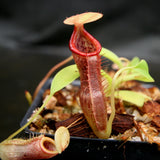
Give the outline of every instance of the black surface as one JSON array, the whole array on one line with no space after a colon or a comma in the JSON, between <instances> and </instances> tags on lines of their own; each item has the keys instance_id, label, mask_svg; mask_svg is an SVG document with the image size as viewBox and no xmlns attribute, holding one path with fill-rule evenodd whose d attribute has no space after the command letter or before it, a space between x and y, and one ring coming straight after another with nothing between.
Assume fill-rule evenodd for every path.
<instances>
[{"instance_id":1,"label":"black surface","mask_svg":"<svg viewBox=\"0 0 160 160\"><path fill-rule=\"evenodd\" d=\"M107 159L108 160L117 160L115 159L122 160L152 160L150 159L158 160L160 156L160 152L157 149L157 145L153 144L139 143L128 142L123 144L123 142L110 140L96 140L82 139L78 139L74 138L76 139L71 139L71 141L69 147L63 153L63 154L57 156L52 159L67 159L67 158L71 159L75 159L76 156L78 160L79 159L83 159L85 158L89 159L98 160L100 159L103 160Z\"/></svg>"}]
</instances>

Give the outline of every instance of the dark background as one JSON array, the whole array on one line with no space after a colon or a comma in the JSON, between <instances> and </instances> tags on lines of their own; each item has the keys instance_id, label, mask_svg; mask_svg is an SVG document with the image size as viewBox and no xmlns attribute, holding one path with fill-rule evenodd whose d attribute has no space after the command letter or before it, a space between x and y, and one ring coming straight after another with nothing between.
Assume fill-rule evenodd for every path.
<instances>
[{"instance_id":1,"label":"dark background","mask_svg":"<svg viewBox=\"0 0 160 160\"><path fill-rule=\"evenodd\" d=\"M71 54L68 48L68 43L73 27L62 24L64 19L72 15L88 11L94 11L103 13L104 17L99 21L85 25L85 28L95 37L99 40L103 47L106 47L114 52L119 56L123 56L129 58L136 56L146 59L149 64L151 74L157 82L155 84L160 85L159 65L160 55L160 1L156 0L136 0L132 1L128 0L82 0L78 1L74 0L57 0L59 1L51 0L1 0L0 3L0 93L0 105L1 109L0 114L0 140L7 138L12 132L19 128L19 124L28 108L27 102L24 96L24 91L28 90L32 93L38 83L49 69L57 63L69 56Z\"/></svg>"}]
</instances>

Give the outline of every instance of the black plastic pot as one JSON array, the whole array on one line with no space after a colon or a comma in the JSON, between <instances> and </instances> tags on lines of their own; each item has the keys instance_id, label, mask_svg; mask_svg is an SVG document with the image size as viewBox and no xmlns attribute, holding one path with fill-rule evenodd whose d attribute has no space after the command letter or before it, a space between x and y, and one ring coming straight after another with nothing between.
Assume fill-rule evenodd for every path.
<instances>
[{"instance_id":1,"label":"black plastic pot","mask_svg":"<svg viewBox=\"0 0 160 160\"><path fill-rule=\"evenodd\" d=\"M128 141L126 142L114 140L107 140L91 138L73 137L71 137L69 147L61 154L53 158L54 160L59 159L57 160L64 159L71 160L80 159L84 159L99 160L105 159L108 160L159 160L160 158L160 151L158 148L157 144L150 144L146 142L136 142ZM20 124L22 127L27 121L27 120L31 115L33 111L36 107L41 105L42 101L42 95L45 90L50 87L51 79L49 79L41 89L38 94L31 106L24 117ZM26 134L33 135L37 135L40 133L36 133L31 131L27 128L25 130ZM48 136L54 139L54 135L49 134L45 134Z\"/></svg>"}]
</instances>

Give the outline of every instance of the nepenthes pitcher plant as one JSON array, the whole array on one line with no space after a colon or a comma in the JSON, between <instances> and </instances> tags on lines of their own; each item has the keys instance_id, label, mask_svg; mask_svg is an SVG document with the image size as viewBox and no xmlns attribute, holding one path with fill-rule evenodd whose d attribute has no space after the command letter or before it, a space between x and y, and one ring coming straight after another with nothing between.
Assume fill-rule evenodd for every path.
<instances>
[{"instance_id":1,"label":"nepenthes pitcher plant","mask_svg":"<svg viewBox=\"0 0 160 160\"><path fill-rule=\"evenodd\" d=\"M94 21L102 17L102 14L98 13L88 12L90 13L85 13L68 18L63 22L66 24L74 25L74 30L71 37L69 44L69 47L73 55L74 60L78 68L80 75L81 86L80 91L80 101L81 107L88 122L95 134L100 138L107 138L106 131L107 133L107 106L105 98L104 91L102 84L101 67L101 57L99 53L100 53L102 47L98 41L84 29L84 24L87 23Z\"/></svg>"}]
</instances>

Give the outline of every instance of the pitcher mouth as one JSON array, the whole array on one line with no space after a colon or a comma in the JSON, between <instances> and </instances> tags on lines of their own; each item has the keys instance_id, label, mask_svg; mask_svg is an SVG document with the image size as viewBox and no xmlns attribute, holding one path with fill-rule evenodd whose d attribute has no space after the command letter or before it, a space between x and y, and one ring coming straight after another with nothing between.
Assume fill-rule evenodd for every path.
<instances>
[{"instance_id":1,"label":"pitcher mouth","mask_svg":"<svg viewBox=\"0 0 160 160\"><path fill-rule=\"evenodd\" d=\"M58 154L57 150L56 149L55 143L51 138L47 137L43 137L41 141L40 142L42 148L45 152L49 154L54 154L52 153L57 154Z\"/></svg>"},{"instance_id":2,"label":"pitcher mouth","mask_svg":"<svg viewBox=\"0 0 160 160\"><path fill-rule=\"evenodd\" d=\"M71 37L69 45L70 50L74 53L82 56L91 56L98 55L100 52L102 47L101 46L99 42L91 35L84 29L83 25L79 26L76 26L75 24L74 30Z\"/></svg>"}]
</instances>

